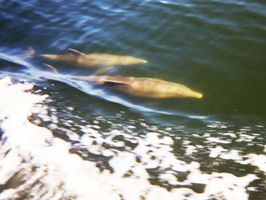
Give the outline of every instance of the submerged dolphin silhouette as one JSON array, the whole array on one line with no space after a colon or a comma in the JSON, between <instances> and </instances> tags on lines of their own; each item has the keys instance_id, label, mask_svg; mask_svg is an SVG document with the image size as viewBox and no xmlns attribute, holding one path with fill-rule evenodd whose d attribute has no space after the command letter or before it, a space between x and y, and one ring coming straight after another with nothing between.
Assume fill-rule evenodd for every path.
<instances>
[{"instance_id":1,"label":"submerged dolphin silhouette","mask_svg":"<svg viewBox=\"0 0 266 200\"><path fill-rule=\"evenodd\" d=\"M123 66L132 65L143 64L147 63L147 60L142 59L130 56L116 55L112 54L98 53L85 54L76 50L72 49L68 49L73 52L75 53L63 54L41 54L40 56L48 59L53 61L57 61L70 63L75 65L80 66L91 68L93 68L99 66L109 67L116 66Z\"/></svg>"},{"instance_id":2,"label":"submerged dolphin silhouette","mask_svg":"<svg viewBox=\"0 0 266 200\"><path fill-rule=\"evenodd\" d=\"M204 96L201 93L194 91L186 86L181 84L153 78L136 77L114 76L70 76L75 79L88 81L93 82L99 85L106 86L118 91L135 96L141 97L152 98L183 98L187 97L196 98L201 98Z\"/></svg>"}]
</instances>

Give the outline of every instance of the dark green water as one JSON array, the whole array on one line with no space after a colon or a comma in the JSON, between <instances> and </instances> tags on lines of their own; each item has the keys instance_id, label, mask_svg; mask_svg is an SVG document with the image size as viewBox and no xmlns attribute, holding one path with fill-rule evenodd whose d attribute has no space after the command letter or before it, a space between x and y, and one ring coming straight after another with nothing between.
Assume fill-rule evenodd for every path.
<instances>
[{"instance_id":1,"label":"dark green water","mask_svg":"<svg viewBox=\"0 0 266 200\"><path fill-rule=\"evenodd\" d=\"M225 172L239 177L254 174L259 178L250 183L247 189L248 199L261 200L266 198L265 158L266 154L266 65L266 2L259 0L252 1L244 0L186 0L177 1L173 0L130 0L126 1L90 0L65 1L57 0L35 1L1 0L0 5L0 77L10 76L17 80L23 79L35 84L36 90L40 89L42 93L48 94L51 101L48 105L49 117L57 116L60 120L56 123L59 128L53 130L56 137L60 137L71 143L75 143L67 135L66 128L82 136L84 126L96 123L101 133L112 133L112 130L120 130L139 139L148 132L155 131L158 135L171 137L174 143L170 145L175 158L189 163L193 161L200 163L202 173ZM143 58L149 61L148 64L125 67L118 66L109 71L108 75L117 75L143 77L153 77L184 84L204 94L203 99L178 99L152 100L127 96L96 87L88 83L75 81L65 76L71 74L92 75L96 70L81 69L68 64L52 63L37 56L31 59L22 58L29 46L39 54L43 53L58 54L67 53L70 47L86 53L96 52L128 55ZM174 167L166 168L157 166L161 170L149 169L152 182L162 187L177 188L175 184L163 183L158 175L163 171L170 170L177 176L181 176ZM211 156L211 151L221 146L227 152L237 151L239 155L228 158L221 155ZM125 142L125 146L118 149L111 146L105 148L134 152L130 139L120 136L117 140ZM62 75L56 76L42 65L45 61L56 66ZM48 127L52 122L36 115L36 123ZM98 162L104 168L102 157L92 156L87 152L86 159ZM261 156L261 165L257 164L258 160L243 163L252 154ZM72 150L82 156L81 150L74 145ZM190 148L195 150L188 154Z\"/></svg>"}]
</instances>

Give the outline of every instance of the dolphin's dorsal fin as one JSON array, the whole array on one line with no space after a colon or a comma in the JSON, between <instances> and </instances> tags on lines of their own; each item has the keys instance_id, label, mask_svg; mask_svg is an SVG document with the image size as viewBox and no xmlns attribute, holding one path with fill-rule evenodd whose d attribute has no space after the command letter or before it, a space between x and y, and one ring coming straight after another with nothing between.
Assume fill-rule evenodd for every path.
<instances>
[{"instance_id":1,"label":"dolphin's dorsal fin","mask_svg":"<svg viewBox=\"0 0 266 200\"><path fill-rule=\"evenodd\" d=\"M85 54L77 50L72 48L69 48L67 49L73 53L83 56L87 56Z\"/></svg>"},{"instance_id":2,"label":"dolphin's dorsal fin","mask_svg":"<svg viewBox=\"0 0 266 200\"><path fill-rule=\"evenodd\" d=\"M35 54L35 51L32 47L28 47L28 48L25 54L22 55L22 58L26 59L29 58L33 58Z\"/></svg>"},{"instance_id":3,"label":"dolphin's dorsal fin","mask_svg":"<svg viewBox=\"0 0 266 200\"><path fill-rule=\"evenodd\" d=\"M128 84L121 82L113 80L106 80L106 82L105 80L103 84L107 86L120 86L118 85L124 86L128 85Z\"/></svg>"}]
</instances>

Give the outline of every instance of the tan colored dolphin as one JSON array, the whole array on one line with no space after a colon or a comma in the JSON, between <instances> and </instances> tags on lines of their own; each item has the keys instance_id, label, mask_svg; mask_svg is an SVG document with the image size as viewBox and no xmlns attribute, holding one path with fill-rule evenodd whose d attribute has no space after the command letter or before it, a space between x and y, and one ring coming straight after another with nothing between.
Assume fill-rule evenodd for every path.
<instances>
[{"instance_id":1,"label":"tan colored dolphin","mask_svg":"<svg viewBox=\"0 0 266 200\"><path fill-rule=\"evenodd\" d=\"M167 98L183 98L187 97L196 98L201 98L204 96L201 93L194 91L186 86L181 84L153 78L145 78L118 76L73 76L73 78L92 82L96 82L96 84L109 87L115 90L131 95L140 97L153 98L160 98L158 99Z\"/></svg>"},{"instance_id":2,"label":"tan colored dolphin","mask_svg":"<svg viewBox=\"0 0 266 200\"><path fill-rule=\"evenodd\" d=\"M65 62L79 66L81 66L85 67L92 68L99 66L107 67L118 66L123 66L132 65L143 64L147 63L147 60L142 59L130 56L116 55L112 54L98 53L85 54L76 50L72 49L68 49L73 52L75 53L63 54L43 54L39 55L50 60L55 61Z\"/></svg>"}]
</instances>

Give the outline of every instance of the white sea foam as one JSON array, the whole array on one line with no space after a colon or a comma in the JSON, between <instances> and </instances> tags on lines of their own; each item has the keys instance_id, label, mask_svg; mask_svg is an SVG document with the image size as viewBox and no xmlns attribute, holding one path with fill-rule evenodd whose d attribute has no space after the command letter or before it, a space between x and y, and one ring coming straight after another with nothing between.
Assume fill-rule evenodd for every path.
<instances>
[{"instance_id":1,"label":"white sea foam","mask_svg":"<svg viewBox=\"0 0 266 200\"><path fill-rule=\"evenodd\" d=\"M94 162L84 160L78 155L69 153L71 147L71 143L55 137L49 129L35 125L27 119L34 113L40 113L44 116L46 112L45 99L48 97L31 93L33 85L25 83L13 83L9 77L0 81L0 125L3 133L0 146L0 183L6 187L0 195L0 199L18 199L23 195L27 199L34 199L43 200L50 199L107 200L132 200L141 199L152 200L187 199L191 200L222 199L230 200L239 199L244 200L249 198L245 187L257 177L251 174L241 177L237 177L231 174L214 172L208 174L201 171L199 162L187 163L176 158L173 148L174 140L168 136L161 136L156 130L147 133L140 137L134 137L134 133L130 135L120 130L113 130L109 132L99 132L96 118L95 124L84 126L82 130L84 134L80 136L74 132L65 130L69 137L79 142L75 146L81 146L91 152L110 157L109 164L113 168L113 173L107 170L100 171ZM162 171L159 179L172 185L174 189L168 190L163 187L151 184L149 180L150 176L147 170L154 168ZM135 144L135 148L126 147L123 152L116 149L126 144L113 138L118 135ZM179 172L184 172L188 174L186 180L180 182L174 175ZM190 188L195 184L202 184L204 189L200 192L196 192ZM217 152L212 153L213 158L218 156L224 150L220 148ZM55 117L49 121L57 123L58 119ZM110 148L104 148L104 144L108 144ZM52 127L57 128L56 123ZM249 159L257 159L255 156ZM128 130L132 129L131 125Z\"/></svg>"},{"instance_id":2,"label":"white sea foam","mask_svg":"<svg viewBox=\"0 0 266 200\"><path fill-rule=\"evenodd\" d=\"M252 153L246 154L241 154L241 152L237 150L229 150L219 146L216 147L211 149L209 155L210 157L221 158L225 160L233 160L238 163L242 164L255 166L259 168L260 171L266 172L266 156L262 154L256 154Z\"/></svg>"}]
</instances>

